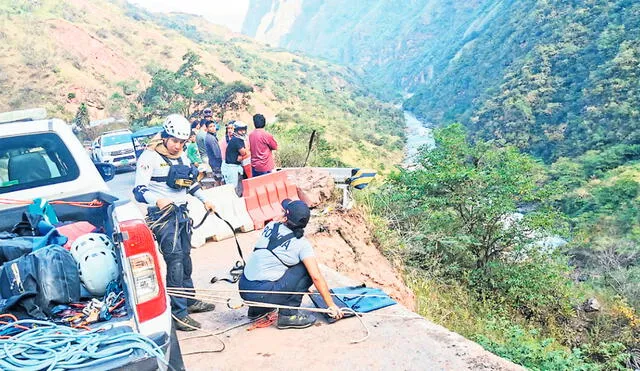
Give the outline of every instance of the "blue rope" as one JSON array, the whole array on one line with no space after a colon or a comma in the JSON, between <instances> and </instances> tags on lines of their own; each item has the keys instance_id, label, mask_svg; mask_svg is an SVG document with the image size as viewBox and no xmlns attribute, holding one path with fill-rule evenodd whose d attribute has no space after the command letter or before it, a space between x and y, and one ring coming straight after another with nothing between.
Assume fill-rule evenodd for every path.
<instances>
[{"instance_id":1,"label":"blue rope","mask_svg":"<svg viewBox=\"0 0 640 371\"><path fill-rule=\"evenodd\" d=\"M128 356L138 349L155 358L166 365L166 361L162 350L150 339L140 334L131 332L115 334L105 334L102 329L86 331L37 320L21 320L0 326L0 334L17 325L31 327L7 339L0 339L0 370L6 370L27 371L72 369L95 366L100 363Z\"/></svg>"}]
</instances>

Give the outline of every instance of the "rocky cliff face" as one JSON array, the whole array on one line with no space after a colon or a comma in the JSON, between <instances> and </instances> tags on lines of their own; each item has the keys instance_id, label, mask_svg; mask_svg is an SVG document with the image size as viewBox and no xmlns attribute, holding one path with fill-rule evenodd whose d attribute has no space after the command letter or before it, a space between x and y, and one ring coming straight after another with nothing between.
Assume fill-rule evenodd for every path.
<instances>
[{"instance_id":1,"label":"rocky cliff face","mask_svg":"<svg viewBox=\"0 0 640 371\"><path fill-rule=\"evenodd\" d=\"M389 98L400 91L409 91L430 81L452 56L449 48L483 26L483 21L478 19L478 14L484 13L486 0L455 2L443 0L415 0L403 1L400 7L398 1L386 0L379 1L309 0L252 0L243 28L243 33L269 44L300 51L346 65L364 75L374 89Z\"/></svg>"}]
</instances>

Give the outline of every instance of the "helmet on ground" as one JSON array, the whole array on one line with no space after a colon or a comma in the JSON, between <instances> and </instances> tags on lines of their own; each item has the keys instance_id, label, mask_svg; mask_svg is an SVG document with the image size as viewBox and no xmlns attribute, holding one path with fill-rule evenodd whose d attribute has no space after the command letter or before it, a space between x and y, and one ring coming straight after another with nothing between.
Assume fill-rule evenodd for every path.
<instances>
[{"instance_id":1,"label":"helmet on ground","mask_svg":"<svg viewBox=\"0 0 640 371\"><path fill-rule=\"evenodd\" d=\"M80 237L72 244L72 254L77 264L78 273L83 284L92 295L100 296L104 295L107 285L112 281L118 279L118 267L115 253L112 244L104 234L91 233Z\"/></svg>"},{"instance_id":2,"label":"helmet on ground","mask_svg":"<svg viewBox=\"0 0 640 371\"><path fill-rule=\"evenodd\" d=\"M103 247L112 251L114 250L114 246L110 239L105 234L99 233L88 233L78 237L71 245L70 251L75 260L79 260L82 255L88 250L97 247Z\"/></svg>"},{"instance_id":3,"label":"helmet on ground","mask_svg":"<svg viewBox=\"0 0 640 371\"><path fill-rule=\"evenodd\" d=\"M178 139L185 140L189 138L191 130L191 123L183 116L179 114L170 114L165 120L163 124L164 132L166 136L174 137Z\"/></svg>"},{"instance_id":4,"label":"helmet on ground","mask_svg":"<svg viewBox=\"0 0 640 371\"><path fill-rule=\"evenodd\" d=\"M210 108L205 108L203 111L204 116L212 116L212 109Z\"/></svg>"},{"instance_id":5,"label":"helmet on ground","mask_svg":"<svg viewBox=\"0 0 640 371\"><path fill-rule=\"evenodd\" d=\"M234 130L237 132L241 130L247 130L248 127L247 124L246 124L241 121L235 121L234 124Z\"/></svg>"}]
</instances>

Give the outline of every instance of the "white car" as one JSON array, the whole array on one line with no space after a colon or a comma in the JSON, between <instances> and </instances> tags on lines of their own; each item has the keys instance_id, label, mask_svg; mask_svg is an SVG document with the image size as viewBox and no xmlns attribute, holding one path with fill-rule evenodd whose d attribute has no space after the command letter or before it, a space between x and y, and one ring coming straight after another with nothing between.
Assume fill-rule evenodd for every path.
<instances>
[{"instance_id":1,"label":"white car","mask_svg":"<svg viewBox=\"0 0 640 371\"><path fill-rule=\"evenodd\" d=\"M4 199L21 200L32 200L39 197L51 201L55 200L81 202L100 200L104 206L93 208L82 208L57 205L55 211L61 222L83 220L103 229L106 234L112 238L116 249L119 271L119 277L126 294L127 316L108 322L114 326L124 326L149 338L161 349L173 369L180 368L182 363L179 347L172 324L170 302L163 280L158 248L140 210L129 199L120 199L110 193L105 181L114 178L115 170L112 165L103 163L93 164L83 146L73 133L71 127L60 119L46 119L46 110L28 110L14 112L0 115L0 197ZM94 368L99 369L166 370L165 363L147 355L132 354L125 358L106 360ZM0 231L10 230L13 224L20 219L27 206L0 202Z\"/></svg>"},{"instance_id":2,"label":"white car","mask_svg":"<svg viewBox=\"0 0 640 371\"><path fill-rule=\"evenodd\" d=\"M96 162L100 162L112 164L117 168L131 167L135 167L136 161L135 151L131 136L132 132L128 130L119 130L104 133L94 140L92 144L92 159Z\"/></svg>"}]
</instances>

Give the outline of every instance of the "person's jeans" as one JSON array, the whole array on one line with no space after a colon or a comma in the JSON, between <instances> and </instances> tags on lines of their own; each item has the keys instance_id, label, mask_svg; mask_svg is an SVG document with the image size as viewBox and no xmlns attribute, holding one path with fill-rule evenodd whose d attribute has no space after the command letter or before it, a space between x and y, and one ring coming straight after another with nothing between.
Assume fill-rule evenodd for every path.
<instances>
[{"instance_id":1,"label":"person's jeans","mask_svg":"<svg viewBox=\"0 0 640 371\"><path fill-rule=\"evenodd\" d=\"M188 215L186 204L177 207L169 212L165 213L156 207L148 207L148 216L151 223L151 229L155 236L167 267L166 283L167 287L181 288L194 288L192 277L192 262L190 254L191 250L191 222ZM177 318L184 318L188 313L188 306L195 304L196 300L170 296L172 312Z\"/></svg>"},{"instance_id":2,"label":"person's jeans","mask_svg":"<svg viewBox=\"0 0 640 371\"><path fill-rule=\"evenodd\" d=\"M253 166L252 169L252 176L255 177L271 173L272 171L272 170L264 172L256 170Z\"/></svg>"},{"instance_id":3,"label":"person's jeans","mask_svg":"<svg viewBox=\"0 0 640 371\"><path fill-rule=\"evenodd\" d=\"M241 197L242 195L242 190L240 180L240 176L243 172L241 165L233 164L228 164L225 162L223 162L221 168L222 175L224 179L225 184L232 184L238 196Z\"/></svg>"},{"instance_id":4,"label":"person's jeans","mask_svg":"<svg viewBox=\"0 0 640 371\"><path fill-rule=\"evenodd\" d=\"M298 292L302 293L308 291L313 282L307 271L303 263L299 263L287 269L282 277L276 281L250 281L243 274L239 280L239 290L272 291ZM303 294L280 294L258 293L247 293L241 292L240 295L244 300L296 307L300 307L303 298ZM287 316L296 314L298 310L290 309L280 309L281 314Z\"/></svg>"}]
</instances>

